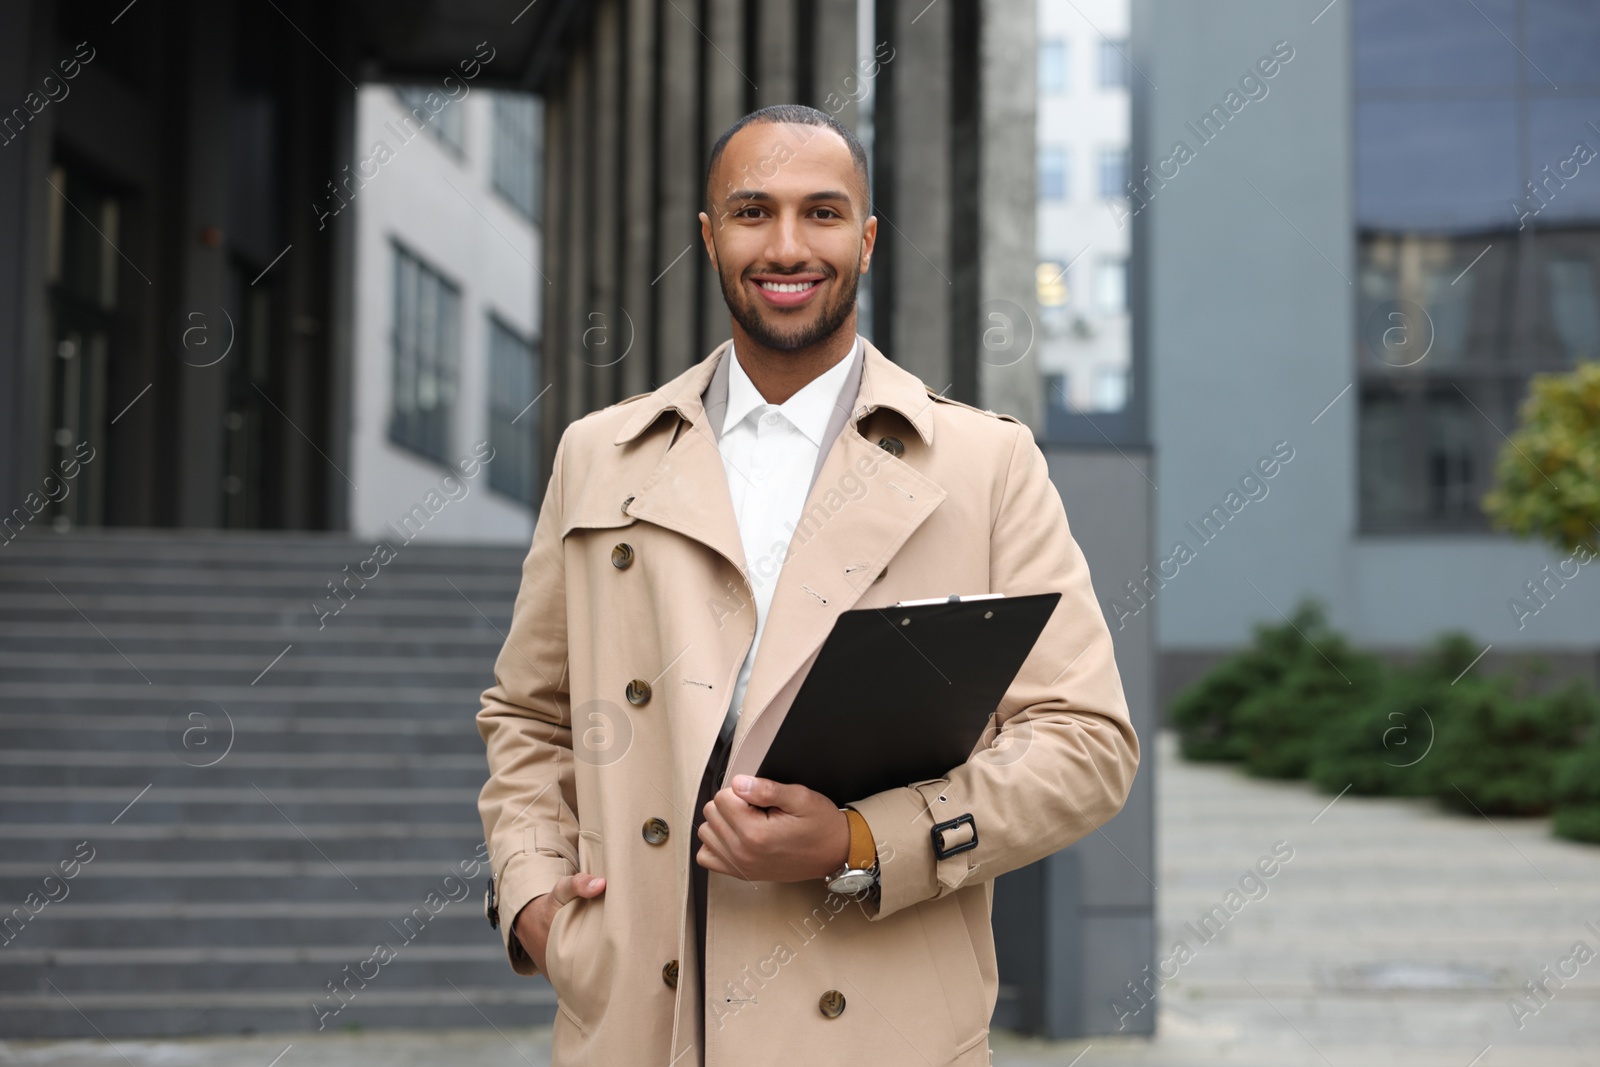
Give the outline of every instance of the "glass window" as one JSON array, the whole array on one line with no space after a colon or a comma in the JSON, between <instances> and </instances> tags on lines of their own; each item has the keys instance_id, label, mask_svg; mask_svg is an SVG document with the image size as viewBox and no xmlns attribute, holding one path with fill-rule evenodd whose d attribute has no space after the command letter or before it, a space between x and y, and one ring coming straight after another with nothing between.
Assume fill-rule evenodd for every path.
<instances>
[{"instance_id":1,"label":"glass window","mask_svg":"<svg viewBox=\"0 0 1600 1067\"><path fill-rule=\"evenodd\" d=\"M1500 31L1515 38L1517 0L1472 0L1476 7L1426 0L1361 0L1354 5L1354 67L1356 83L1362 89L1401 89L1509 86L1517 81L1518 55Z\"/></svg>"},{"instance_id":2,"label":"glass window","mask_svg":"<svg viewBox=\"0 0 1600 1067\"><path fill-rule=\"evenodd\" d=\"M1050 308L1068 305L1071 297L1067 274L1067 266L1066 262L1046 261L1038 264L1036 268L1036 292L1038 301L1042 307Z\"/></svg>"},{"instance_id":3,"label":"glass window","mask_svg":"<svg viewBox=\"0 0 1600 1067\"><path fill-rule=\"evenodd\" d=\"M1069 192L1068 170L1069 162L1069 154L1067 148L1060 146L1040 146L1038 162L1039 170L1039 184L1038 195L1040 199L1057 201L1067 199Z\"/></svg>"},{"instance_id":4,"label":"glass window","mask_svg":"<svg viewBox=\"0 0 1600 1067\"><path fill-rule=\"evenodd\" d=\"M410 111L417 126L429 129L442 142L460 154L464 149L465 111L439 88L406 87L396 89L396 94L404 108Z\"/></svg>"},{"instance_id":5,"label":"glass window","mask_svg":"<svg viewBox=\"0 0 1600 1067\"><path fill-rule=\"evenodd\" d=\"M1096 263L1093 284L1094 304L1101 313L1114 314L1126 311L1126 261L1122 259L1102 259Z\"/></svg>"},{"instance_id":6,"label":"glass window","mask_svg":"<svg viewBox=\"0 0 1600 1067\"><path fill-rule=\"evenodd\" d=\"M393 404L389 436L398 444L440 462L447 462L450 445L451 415L455 394L459 347L459 293L456 287L396 243L392 345L393 365Z\"/></svg>"},{"instance_id":7,"label":"glass window","mask_svg":"<svg viewBox=\"0 0 1600 1067\"><path fill-rule=\"evenodd\" d=\"M1546 270L1552 321L1568 362L1600 360L1600 307L1597 303L1596 275L1591 260L1563 256L1546 261Z\"/></svg>"},{"instance_id":8,"label":"glass window","mask_svg":"<svg viewBox=\"0 0 1600 1067\"><path fill-rule=\"evenodd\" d=\"M1114 199L1125 196L1128 182L1129 154L1127 148L1103 148L1100 153L1099 165L1101 198Z\"/></svg>"},{"instance_id":9,"label":"glass window","mask_svg":"<svg viewBox=\"0 0 1600 1067\"><path fill-rule=\"evenodd\" d=\"M1127 40L1102 40L1099 49L1099 86L1104 89L1127 88L1129 83L1129 65L1126 57L1127 47Z\"/></svg>"},{"instance_id":10,"label":"glass window","mask_svg":"<svg viewBox=\"0 0 1600 1067\"><path fill-rule=\"evenodd\" d=\"M1104 366L1096 368L1094 380L1093 405L1095 411L1121 411L1126 404L1127 382L1126 368L1118 366Z\"/></svg>"},{"instance_id":11,"label":"glass window","mask_svg":"<svg viewBox=\"0 0 1600 1067\"><path fill-rule=\"evenodd\" d=\"M1086 8L1080 13L1056 0L1037 0L1034 10L1042 36L1040 47L1040 96L1035 133L1039 193L1034 226L1034 276L1029 313L1035 318L1034 348L1041 420L1040 437L1055 445L1144 446L1147 434L1128 306L1132 227L1127 225L1126 197L1131 176L1128 96L1103 90L1126 90L1134 73L1124 31L1108 24L1105 32L1083 28L1085 12L1095 21L1101 17ZM1046 87L1054 82L1055 44L1061 45L1061 76L1075 93L1089 92L1088 107L1069 106L1066 98L1048 96Z\"/></svg>"},{"instance_id":12,"label":"glass window","mask_svg":"<svg viewBox=\"0 0 1600 1067\"><path fill-rule=\"evenodd\" d=\"M491 316L489 323L489 370L490 378L489 411L490 441L496 459L490 465L490 486L523 503L532 504L535 484L539 415L534 399L538 394L537 347Z\"/></svg>"},{"instance_id":13,"label":"glass window","mask_svg":"<svg viewBox=\"0 0 1600 1067\"><path fill-rule=\"evenodd\" d=\"M1039 91L1043 94L1061 94L1067 92L1069 83L1068 52L1067 42L1059 39L1041 41L1038 60L1039 66Z\"/></svg>"},{"instance_id":14,"label":"glass window","mask_svg":"<svg viewBox=\"0 0 1600 1067\"><path fill-rule=\"evenodd\" d=\"M542 134L542 111L537 97L530 94L498 92L493 97L492 182L494 189L531 220L538 221L538 181L541 164Z\"/></svg>"},{"instance_id":15,"label":"glass window","mask_svg":"<svg viewBox=\"0 0 1600 1067\"><path fill-rule=\"evenodd\" d=\"M1464 11L1423 0L1353 0L1357 243L1357 361L1360 379L1360 523L1365 531L1487 530L1479 502L1492 483L1494 463L1534 373L1561 371L1600 352L1600 161L1600 131L1591 124L1600 112L1600 75L1593 59L1600 35L1592 4L1575 0L1478 0Z\"/></svg>"}]
</instances>

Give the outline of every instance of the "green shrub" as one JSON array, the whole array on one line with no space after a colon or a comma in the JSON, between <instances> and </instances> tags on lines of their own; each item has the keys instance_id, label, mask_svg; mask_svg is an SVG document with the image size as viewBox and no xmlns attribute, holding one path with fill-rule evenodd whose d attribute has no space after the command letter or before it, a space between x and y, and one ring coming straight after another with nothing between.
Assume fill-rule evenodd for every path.
<instances>
[{"instance_id":1,"label":"green shrub","mask_svg":"<svg viewBox=\"0 0 1600 1067\"><path fill-rule=\"evenodd\" d=\"M1431 784L1419 764L1433 755L1438 719L1457 715L1470 679L1454 684L1479 654L1475 640L1463 633L1446 633L1415 664L1387 672L1375 698L1347 714L1330 719L1318 733L1308 776L1321 789L1328 792L1350 791L1362 795L1427 795Z\"/></svg>"},{"instance_id":2,"label":"green shrub","mask_svg":"<svg viewBox=\"0 0 1600 1067\"><path fill-rule=\"evenodd\" d=\"M1559 759L1555 783L1553 831L1558 836L1584 842L1600 844L1600 736L1591 735L1587 744Z\"/></svg>"},{"instance_id":3,"label":"green shrub","mask_svg":"<svg viewBox=\"0 0 1600 1067\"><path fill-rule=\"evenodd\" d=\"M1296 630L1320 630L1325 627L1324 614L1317 602L1306 600L1296 610L1291 623L1275 626L1263 624L1255 625L1253 645L1224 659L1175 698L1170 710L1170 720L1179 733L1181 753L1186 759L1200 761L1244 760L1246 754L1242 737L1238 734L1235 723L1236 711L1251 698L1278 686L1304 640Z\"/></svg>"},{"instance_id":4,"label":"green shrub","mask_svg":"<svg viewBox=\"0 0 1600 1067\"><path fill-rule=\"evenodd\" d=\"M1577 680L1554 692L1522 696L1514 678L1503 675L1472 685L1448 715L1437 719L1436 757L1425 762L1431 792L1450 808L1489 815L1531 816L1549 814L1555 797L1556 768L1592 733L1600 714L1593 688Z\"/></svg>"},{"instance_id":5,"label":"green shrub","mask_svg":"<svg viewBox=\"0 0 1600 1067\"><path fill-rule=\"evenodd\" d=\"M1369 707L1381 688L1384 674L1381 662L1373 655L1353 649L1343 637L1323 627L1305 629L1278 684L1249 696L1235 711L1235 731L1240 735L1245 772L1261 777L1288 778L1306 777L1316 751L1319 734L1333 724Z\"/></svg>"}]
</instances>

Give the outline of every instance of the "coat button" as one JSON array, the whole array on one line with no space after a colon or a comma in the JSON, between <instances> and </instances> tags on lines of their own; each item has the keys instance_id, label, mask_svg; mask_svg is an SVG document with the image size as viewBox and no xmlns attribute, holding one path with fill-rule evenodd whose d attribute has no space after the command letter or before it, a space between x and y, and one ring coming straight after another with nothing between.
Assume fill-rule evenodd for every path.
<instances>
[{"instance_id":1,"label":"coat button","mask_svg":"<svg viewBox=\"0 0 1600 1067\"><path fill-rule=\"evenodd\" d=\"M627 514L629 505L633 502L636 496L630 495L623 500L620 511L624 514Z\"/></svg>"},{"instance_id":2,"label":"coat button","mask_svg":"<svg viewBox=\"0 0 1600 1067\"><path fill-rule=\"evenodd\" d=\"M846 1000L842 993L836 990L828 990L819 999L819 1010L826 1018L836 1018L845 1010Z\"/></svg>"},{"instance_id":3,"label":"coat button","mask_svg":"<svg viewBox=\"0 0 1600 1067\"><path fill-rule=\"evenodd\" d=\"M904 444L897 438L892 436L888 436L880 439L878 446L898 458L904 454Z\"/></svg>"},{"instance_id":4,"label":"coat button","mask_svg":"<svg viewBox=\"0 0 1600 1067\"><path fill-rule=\"evenodd\" d=\"M611 555L611 561L614 567L620 570L629 567L633 561L635 553L631 545L627 543L618 543L613 549Z\"/></svg>"},{"instance_id":5,"label":"coat button","mask_svg":"<svg viewBox=\"0 0 1600 1067\"><path fill-rule=\"evenodd\" d=\"M664 984L670 988L676 988L678 983L679 962L675 959L670 961L662 967L661 973Z\"/></svg>"},{"instance_id":6,"label":"coat button","mask_svg":"<svg viewBox=\"0 0 1600 1067\"><path fill-rule=\"evenodd\" d=\"M632 705L644 705L651 699L651 687L649 683L641 679L636 678L629 682L625 691L626 698Z\"/></svg>"},{"instance_id":7,"label":"coat button","mask_svg":"<svg viewBox=\"0 0 1600 1067\"><path fill-rule=\"evenodd\" d=\"M652 845L659 845L665 842L669 835L669 827L665 821L657 817L651 817L644 822L642 829L642 835L645 841Z\"/></svg>"}]
</instances>

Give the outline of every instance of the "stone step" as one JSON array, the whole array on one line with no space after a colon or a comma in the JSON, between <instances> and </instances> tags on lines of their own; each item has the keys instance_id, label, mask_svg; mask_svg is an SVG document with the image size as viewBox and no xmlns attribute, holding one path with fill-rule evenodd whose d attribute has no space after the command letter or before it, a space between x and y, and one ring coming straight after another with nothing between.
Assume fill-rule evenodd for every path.
<instances>
[{"instance_id":1,"label":"stone step","mask_svg":"<svg viewBox=\"0 0 1600 1067\"><path fill-rule=\"evenodd\" d=\"M0 628L0 644L9 652L20 655L51 654L80 655L102 653L113 647L135 660L148 653L171 653L175 648L190 656L243 655L259 659L264 649L277 651L304 635L322 656L392 657L490 664L504 642L503 632L486 626L475 630L369 629L356 635L336 627L304 634L270 627L193 626L175 627L99 626L99 633L84 627L80 619L76 624L32 624L25 635Z\"/></svg>"},{"instance_id":2,"label":"stone step","mask_svg":"<svg viewBox=\"0 0 1600 1067\"><path fill-rule=\"evenodd\" d=\"M390 923L401 926L418 906L433 913L425 926L427 942L435 946L462 944L481 949L487 944L496 950L496 959L503 960L503 948L482 914L486 876L440 886L439 897L429 902L425 896L413 902L384 902L357 916L319 914L328 903L294 901L295 913L273 916L254 911L275 902L239 902L237 915L133 920L86 917L81 911L70 915L64 910L73 900L47 907L37 920L22 928L0 953L5 959L24 950L37 952L73 948L90 949L156 947L177 948L312 946L347 943L370 946L399 937ZM463 887L471 891L464 899L460 895Z\"/></svg>"},{"instance_id":3,"label":"stone step","mask_svg":"<svg viewBox=\"0 0 1600 1067\"><path fill-rule=\"evenodd\" d=\"M126 684L131 669L154 682L207 686L228 684L244 678L246 684L260 684L270 677L273 686L364 685L372 689L420 685L432 687L458 686L467 691L492 681L492 659L485 657L459 657L446 660L400 659L352 656L345 665L335 657L300 658L282 646L252 655L199 657L186 653L129 655L118 653L65 656L13 654L14 661L43 660L33 666L22 662L0 667L10 684L44 683L54 679L69 679L78 684Z\"/></svg>"},{"instance_id":4,"label":"stone step","mask_svg":"<svg viewBox=\"0 0 1600 1067\"><path fill-rule=\"evenodd\" d=\"M44 1038L98 1037L96 1032L121 1037L171 1037L208 1034L284 1032L290 1034L318 1029L319 1022L328 1030L411 1028L481 1028L485 1023L502 1028L549 1025L555 1016L555 994L541 977L532 981L514 975L506 965L506 978L493 985L451 985L449 974L438 987L407 989L368 988L334 1015L316 1014L305 990L250 987L233 990L152 990L128 993L77 992L68 998L47 987L38 992L0 996L0 1034Z\"/></svg>"},{"instance_id":5,"label":"stone step","mask_svg":"<svg viewBox=\"0 0 1600 1067\"><path fill-rule=\"evenodd\" d=\"M235 531L121 528L100 530L80 529L65 535L28 533L8 541L0 538L5 561L57 560L73 565L105 560L130 562L157 561L188 563L198 567L217 565L265 567L308 560L363 559L371 555L376 539L357 538L347 534L298 531ZM475 542L426 541L423 534L406 543L401 537L387 540L396 553L396 562L407 560L464 571L509 560L519 563L529 549L526 543L498 545Z\"/></svg>"},{"instance_id":6,"label":"stone step","mask_svg":"<svg viewBox=\"0 0 1600 1067\"><path fill-rule=\"evenodd\" d=\"M371 544L335 535L77 531L0 541L0 907L39 899L46 877L87 840L95 857L49 889L68 894L38 911L0 912L0 1037L125 1036L316 1028L312 1003L381 941L400 945L397 957L336 1013L323 1006L326 1027L537 1025L554 1017L549 985L515 976L481 910L488 871L476 803L487 769L475 719L508 626L527 547L408 543L364 585L352 578L343 601L327 590L371 555Z\"/></svg>"},{"instance_id":7,"label":"stone step","mask_svg":"<svg viewBox=\"0 0 1600 1067\"><path fill-rule=\"evenodd\" d=\"M347 577L351 581L346 593L383 592L393 595L412 592L432 597L492 592L520 579L521 559L504 566L467 570L451 567L421 568L401 559L380 567L365 565L358 555L337 566L313 562L289 566L267 567L245 565L223 569L197 566L180 561L125 564L103 561L50 564L42 561L8 561L0 570L0 592L56 593L71 596L75 590L111 589L124 585L139 589L162 588L175 593L188 592L207 597L224 596L233 588L299 593L300 589L325 592L328 581L339 587Z\"/></svg>"},{"instance_id":8,"label":"stone step","mask_svg":"<svg viewBox=\"0 0 1600 1067\"><path fill-rule=\"evenodd\" d=\"M320 631L347 617L362 616L370 625L380 620L387 626L435 624L453 626L475 619L485 626L509 618L517 590L514 585L496 592L474 595L470 600L459 595L428 598L412 595L386 598L359 595L347 602L327 601L322 597L267 594L207 597L168 593L128 592L84 592L68 600L53 592L38 593L20 592L0 596L0 612L11 618L23 617L55 622L93 620L93 625L146 619L159 622L203 622L223 618L240 622L274 622L298 631Z\"/></svg>"},{"instance_id":9,"label":"stone step","mask_svg":"<svg viewBox=\"0 0 1600 1067\"><path fill-rule=\"evenodd\" d=\"M347 730L323 732L264 730L251 718L231 727L214 706L196 712L209 718L191 718L182 703L168 721L147 729L95 728L95 743L112 751L82 751L85 733L80 727L0 727L0 766L16 752L69 751L85 760L112 760L125 755L127 766L143 765L155 753L197 768L213 762L226 751L232 767L246 751L259 760L287 759L302 753L306 759L334 759L339 752L349 752L371 765L376 757L405 757L434 755L475 756L479 766L486 768L483 745L473 723L471 708L463 710L448 723L386 719L373 724L390 727L384 731L358 732ZM436 727L425 731L408 731L401 728L410 725Z\"/></svg>"},{"instance_id":10,"label":"stone step","mask_svg":"<svg viewBox=\"0 0 1600 1067\"><path fill-rule=\"evenodd\" d=\"M180 901L272 901L383 900L405 905L405 911L445 883L450 863L421 860L365 860L346 857L336 848L318 846L313 839L305 843L300 859L288 861L244 860L123 861L98 857L77 867L64 899L86 903ZM10 909L20 907L30 894L63 893L59 887L43 885L55 866L0 861L0 901L12 902Z\"/></svg>"},{"instance_id":11,"label":"stone step","mask_svg":"<svg viewBox=\"0 0 1600 1067\"><path fill-rule=\"evenodd\" d=\"M296 861L311 855L306 837L282 819L278 824L224 824L215 828L226 832L205 836L189 833L150 837L127 835L125 826L76 826L70 834L51 827L49 833L31 833L34 827L0 823L0 853L7 863L31 864L44 870L73 855L75 846L89 841L94 860L167 862L205 858L220 861L251 860ZM446 828L449 833L427 836L411 833L380 833L376 825L302 826L308 836L322 849L353 860L412 861L436 863L442 872L483 856L481 832L474 841L470 825L457 823ZM184 829L209 829L202 823Z\"/></svg>"},{"instance_id":12,"label":"stone step","mask_svg":"<svg viewBox=\"0 0 1600 1067\"><path fill-rule=\"evenodd\" d=\"M11 946L0 952L0 995L28 993L44 987L47 979L69 997L79 992L136 992L153 988L186 991L267 987L304 990L304 1004L321 1003L336 1010L340 1004L326 986L349 980L357 1002L366 991L438 987L446 973L459 985L489 985L511 970L497 934L484 924L482 943L475 945L428 945L428 927L413 928L413 942L392 931L385 942L286 947L244 946L30 950ZM388 944L393 956L386 964L374 959L379 944Z\"/></svg>"},{"instance_id":13,"label":"stone step","mask_svg":"<svg viewBox=\"0 0 1600 1067\"><path fill-rule=\"evenodd\" d=\"M305 706L346 707L354 704L374 707L415 708L418 704L439 707L459 706L463 693L461 688L406 686L383 692L378 700L372 687L343 685L289 686L269 684L270 672L255 686L248 679L233 685L202 685L152 680L145 684L62 681L52 684L45 682L0 682L0 713L20 710L14 702L27 701L30 707L57 705L65 710L81 711L106 701L125 698L128 703L201 700L231 708L271 701L277 706ZM486 686L493 683L491 663L485 679ZM130 667L129 677L137 679L138 671ZM271 659L263 659L262 669L269 667ZM470 702L475 708L477 693Z\"/></svg>"},{"instance_id":14,"label":"stone step","mask_svg":"<svg viewBox=\"0 0 1600 1067\"><path fill-rule=\"evenodd\" d=\"M300 756L280 754L249 754L253 762L235 766L229 762L247 753L229 753L213 766L189 767L171 755L141 754L142 766L52 763L34 764L27 762L28 753L0 753L0 775L10 788L27 786L119 789L131 794L147 784L181 789L202 781L210 788L230 786L243 789L259 786L274 799L284 790L315 789L334 782L341 788L403 790L413 785L476 791L487 776L487 762L482 756L394 757L375 755L375 760L438 761L425 764L402 763L394 766L361 766L351 754L321 753ZM81 753L74 758L88 761L124 755L117 753ZM306 760L310 766L293 766L297 760Z\"/></svg>"}]
</instances>

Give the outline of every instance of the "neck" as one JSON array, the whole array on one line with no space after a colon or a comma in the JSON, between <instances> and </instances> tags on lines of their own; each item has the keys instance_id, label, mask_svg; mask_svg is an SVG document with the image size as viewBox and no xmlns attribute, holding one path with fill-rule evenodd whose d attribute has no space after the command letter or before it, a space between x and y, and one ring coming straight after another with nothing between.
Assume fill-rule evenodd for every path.
<instances>
[{"instance_id":1,"label":"neck","mask_svg":"<svg viewBox=\"0 0 1600 1067\"><path fill-rule=\"evenodd\" d=\"M737 322L733 323L734 350L741 367L765 400L772 404L782 404L810 382L835 366L852 352L856 339L856 315L854 310L838 331L814 345L794 350L773 349L759 343L744 331Z\"/></svg>"}]
</instances>

